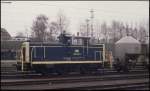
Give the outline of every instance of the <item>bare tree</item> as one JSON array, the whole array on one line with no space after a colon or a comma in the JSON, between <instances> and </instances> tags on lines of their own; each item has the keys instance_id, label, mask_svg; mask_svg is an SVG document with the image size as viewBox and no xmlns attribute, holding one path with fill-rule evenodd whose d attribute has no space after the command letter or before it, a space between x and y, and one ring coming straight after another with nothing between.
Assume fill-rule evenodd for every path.
<instances>
[{"instance_id":1,"label":"bare tree","mask_svg":"<svg viewBox=\"0 0 150 91\"><path fill-rule=\"evenodd\" d=\"M139 38L139 40L141 43L145 43L146 41L146 31L144 27L140 26L138 34Z\"/></svg>"},{"instance_id":2,"label":"bare tree","mask_svg":"<svg viewBox=\"0 0 150 91\"><path fill-rule=\"evenodd\" d=\"M97 38L99 42L99 38L101 35L101 24L98 22L96 22L94 27L95 31L94 33L96 40Z\"/></svg>"},{"instance_id":3,"label":"bare tree","mask_svg":"<svg viewBox=\"0 0 150 91\"><path fill-rule=\"evenodd\" d=\"M83 36L89 36L90 35L89 31L90 33L89 24L89 19L86 19L85 22L80 25L80 34Z\"/></svg>"},{"instance_id":4,"label":"bare tree","mask_svg":"<svg viewBox=\"0 0 150 91\"><path fill-rule=\"evenodd\" d=\"M136 40L138 37L138 31L136 27L132 30L131 36L135 38Z\"/></svg>"},{"instance_id":5,"label":"bare tree","mask_svg":"<svg viewBox=\"0 0 150 91\"><path fill-rule=\"evenodd\" d=\"M106 22L104 22L103 24L102 22L101 28L101 32L104 36L105 38L104 39L105 41L103 42L107 43L107 35L108 31Z\"/></svg>"},{"instance_id":6,"label":"bare tree","mask_svg":"<svg viewBox=\"0 0 150 91\"><path fill-rule=\"evenodd\" d=\"M55 37L57 37L59 33L59 24L58 26L57 22L52 22L49 24L49 28L47 34L47 40L50 41L54 41L55 39Z\"/></svg>"},{"instance_id":7,"label":"bare tree","mask_svg":"<svg viewBox=\"0 0 150 91\"><path fill-rule=\"evenodd\" d=\"M117 31L119 30L119 22L115 21L112 21L112 23L111 27L112 33L113 43L114 43L119 39L118 36L119 35Z\"/></svg>"},{"instance_id":8,"label":"bare tree","mask_svg":"<svg viewBox=\"0 0 150 91\"><path fill-rule=\"evenodd\" d=\"M140 22L139 27L139 31L140 33L138 34L142 34L139 36L141 36L140 41L142 42L143 40L143 43L147 41L149 41L149 20L147 18L147 20ZM144 38L144 36L145 36L145 37Z\"/></svg>"},{"instance_id":9,"label":"bare tree","mask_svg":"<svg viewBox=\"0 0 150 91\"><path fill-rule=\"evenodd\" d=\"M60 33L64 32L62 31L67 31L68 30L69 22L69 21L65 15L62 11L59 11L57 17L57 21L59 32Z\"/></svg>"},{"instance_id":10,"label":"bare tree","mask_svg":"<svg viewBox=\"0 0 150 91\"><path fill-rule=\"evenodd\" d=\"M46 21L48 21L48 17L42 14L38 16L37 16L35 21L33 21L33 24L31 30L32 28L32 37L36 40L34 41L38 41L42 42L46 40L46 31L48 22Z\"/></svg>"},{"instance_id":11,"label":"bare tree","mask_svg":"<svg viewBox=\"0 0 150 91\"><path fill-rule=\"evenodd\" d=\"M86 28L86 25L85 24L81 24L79 27L79 32L81 36L86 36L86 30L85 32Z\"/></svg>"},{"instance_id":12,"label":"bare tree","mask_svg":"<svg viewBox=\"0 0 150 91\"><path fill-rule=\"evenodd\" d=\"M118 28L120 35L119 39L121 39L123 36L123 32L125 29L125 27L122 21L119 26L119 30Z\"/></svg>"}]
</instances>

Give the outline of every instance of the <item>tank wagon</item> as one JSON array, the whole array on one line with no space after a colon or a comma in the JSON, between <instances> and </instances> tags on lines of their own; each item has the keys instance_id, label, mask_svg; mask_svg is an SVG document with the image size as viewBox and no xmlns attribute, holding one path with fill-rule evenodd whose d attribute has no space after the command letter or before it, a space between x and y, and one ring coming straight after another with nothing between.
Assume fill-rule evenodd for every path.
<instances>
[{"instance_id":1,"label":"tank wagon","mask_svg":"<svg viewBox=\"0 0 150 91\"><path fill-rule=\"evenodd\" d=\"M115 43L115 59L116 57L114 64L114 68L118 71L122 71L120 70L127 71L128 71L135 66L132 65L135 65L139 56L142 55L141 52L141 43L137 40L130 36L126 36L124 37Z\"/></svg>"},{"instance_id":2,"label":"tank wagon","mask_svg":"<svg viewBox=\"0 0 150 91\"><path fill-rule=\"evenodd\" d=\"M18 69L23 71L28 70L33 70L37 72L45 74L46 73L54 73L63 74L71 72L89 73L95 71L96 71L103 66L105 59L105 45L103 44L94 44L90 43L90 37L72 36L63 33L58 37L59 41L60 42L50 43L32 42L25 42L22 44L21 51L21 61L18 62L18 66L17 67Z\"/></svg>"}]
</instances>

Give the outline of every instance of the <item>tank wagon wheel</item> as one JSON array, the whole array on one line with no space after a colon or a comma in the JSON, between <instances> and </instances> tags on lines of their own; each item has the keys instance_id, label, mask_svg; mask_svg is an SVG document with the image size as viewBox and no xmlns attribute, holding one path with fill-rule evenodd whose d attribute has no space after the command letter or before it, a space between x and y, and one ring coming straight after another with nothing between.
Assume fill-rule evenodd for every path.
<instances>
[{"instance_id":1,"label":"tank wagon wheel","mask_svg":"<svg viewBox=\"0 0 150 91\"><path fill-rule=\"evenodd\" d=\"M122 70L123 68L123 72L129 72L133 67L133 63L132 62L128 62L124 64Z\"/></svg>"},{"instance_id":2,"label":"tank wagon wheel","mask_svg":"<svg viewBox=\"0 0 150 91\"><path fill-rule=\"evenodd\" d=\"M145 64L144 66L144 70L145 69L149 71L149 64Z\"/></svg>"},{"instance_id":3,"label":"tank wagon wheel","mask_svg":"<svg viewBox=\"0 0 150 91\"><path fill-rule=\"evenodd\" d=\"M147 64L146 67L149 72L149 64Z\"/></svg>"},{"instance_id":4,"label":"tank wagon wheel","mask_svg":"<svg viewBox=\"0 0 150 91\"><path fill-rule=\"evenodd\" d=\"M149 69L149 63L145 61L143 63L144 69L150 70Z\"/></svg>"}]
</instances>

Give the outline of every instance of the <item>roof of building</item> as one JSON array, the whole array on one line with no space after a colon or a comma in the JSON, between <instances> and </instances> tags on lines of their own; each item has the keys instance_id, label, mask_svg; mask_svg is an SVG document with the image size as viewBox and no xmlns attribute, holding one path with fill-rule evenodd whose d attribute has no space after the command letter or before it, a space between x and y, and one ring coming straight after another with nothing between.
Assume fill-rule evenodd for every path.
<instances>
[{"instance_id":1,"label":"roof of building","mask_svg":"<svg viewBox=\"0 0 150 91\"><path fill-rule=\"evenodd\" d=\"M7 40L11 39L11 35L8 33L6 29L2 28L1 29L1 40Z\"/></svg>"},{"instance_id":2,"label":"roof of building","mask_svg":"<svg viewBox=\"0 0 150 91\"><path fill-rule=\"evenodd\" d=\"M122 38L115 43L116 44L125 43L138 44L142 44L140 42L131 36L126 36Z\"/></svg>"}]
</instances>

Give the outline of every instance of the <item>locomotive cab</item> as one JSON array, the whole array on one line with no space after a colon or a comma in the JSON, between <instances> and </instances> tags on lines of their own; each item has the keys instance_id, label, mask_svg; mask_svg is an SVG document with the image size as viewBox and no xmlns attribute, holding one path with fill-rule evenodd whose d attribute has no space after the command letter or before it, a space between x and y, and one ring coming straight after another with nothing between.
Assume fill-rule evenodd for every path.
<instances>
[{"instance_id":1,"label":"locomotive cab","mask_svg":"<svg viewBox=\"0 0 150 91\"><path fill-rule=\"evenodd\" d=\"M23 70L21 71L25 70L24 68L29 68L27 69L26 70L29 70L30 66L28 65L30 65L30 61L29 50L29 42L24 42L21 46L21 50L20 48L21 52L20 61L17 62L17 69L19 70ZM26 67L26 66L27 66L28 67Z\"/></svg>"},{"instance_id":2,"label":"locomotive cab","mask_svg":"<svg viewBox=\"0 0 150 91\"><path fill-rule=\"evenodd\" d=\"M63 34L62 32L58 38L60 43L62 43L64 45L68 46L75 45L79 45L86 46L90 44L89 39L90 41L90 37L84 36L72 36L69 34L67 34L64 30Z\"/></svg>"}]
</instances>

